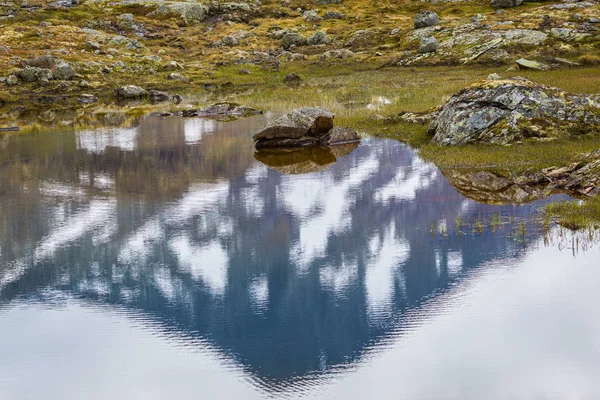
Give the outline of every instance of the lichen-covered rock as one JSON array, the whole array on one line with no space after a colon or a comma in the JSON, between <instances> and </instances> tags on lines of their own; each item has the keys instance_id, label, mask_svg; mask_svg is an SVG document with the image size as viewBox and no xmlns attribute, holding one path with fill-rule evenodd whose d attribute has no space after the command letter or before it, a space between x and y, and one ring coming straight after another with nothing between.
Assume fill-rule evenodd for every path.
<instances>
[{"instance_id":1,"label":"lichen-covered rock","mask_svg":"<svg viewBox=\"0 0 600 400\"><path fill-rule=\"evenodd\" d=\"M342 127L333 127L334 114L320 108L313 108L305 107L286 114L276 120L254 136L255 144L257 149L290 148L313 146L329 146L360 142L360 137L356 132L351 129Z\"/></svg>"},{"instance_id":2,"label":"lichen-covered rock","mask_svg":"<svg viewBox=\"0 0 600 400\"><path fill-rule=\"evenodd\" d=\"M15 75L23 81L26 82L35 82L39 81L42 82L46 82L53 79L52 71L49 69L36 67L26 66L23 70L15 71Z\"/></svg>"},{"instance_id":3,"label":"lichen-covered rock","mask_svg":"<svg viewBox=\"0 0 600 400\"><path fill-rule=\"evenodd\" d=\"M430 37L425 37L421 38L419 46L419 53L429 53L436 52L439 47L439 44L437 40L433 37L429 36Z\"/></svg>"},{"instance_id":4,"label":"lichen-covered rock","mask_svg":"<svg viewBox=\"0 0 600 400\"><path fill-rule=\"evenodd\" d=\"M328 111L314 107L304 107L285 114L266 127L260 132L253 136L254 141L258 143L271 140L296 139L300 139L306 137L318 138L328 133L333 127L334 115Z\"/></svg>"},{"instance_id":5,"label":"lichen-covered rock","mask_svg":"<svg viewBox=\"0 0 600 400\"><path fill-rule=\"evenodd\" d=\"M158 16L175 15L179 16L186 25L191 25L203 21L207 16L207 9L203 4L192 2L166 2L147 16Z\"/></svg>"},{"instance_id":6,"label":"lichen-covered rock","mask_svg":"<svg viewBox=\"0 0 600 400\"><path fill-rule=\"evenodd\" d=\"M331 43L331 38L322 30L316 31L313 35L308 38L307 43L309 45L316 45L327 44Z\"/></svg>"},{"instance_id":7,"label":"lichen-covered rock","mask_svg":"<svg viewBox=\"0 0 600 400\"><path fill-rule=\"evenodd\" d=\"M335 127L325 136L319 142L324 145L328 145L348 143L359 142L361 139L357 132L349 128L345 127Z\"/></svg>"},{"instance_id":8,"label":"lichen-covered rock","mask_svg":"<svg viewBox=\"0 0 600 400\"><path fill-rule=\"evenodd\" d=\"M439 23L439 19L438 15L432 11L423 11L415 15L414 21L414 27L415 29L433 26Z\"/></svg>"},{"instance_id":9,"label":"lichen-covered rock","mask_svg":"<svg viewBox=\"0 0 600 400\"><path fill-rule=\"evenodd\" d=\"M282 47L285 49L289 49L293 46L303 46L307 45L307 41L308 42L306 37L296 32L289 32L291 33L286 33L281 40Z\"/></svg>"},{"instance_id":10,"label":"lichen-covered rock","mask_svg":"<svg viewBox=\"0 0 600 400\"><path fill-rule=\"evenodd\" d=\"M432 142L444 145L459 145L479 142L505 144L529 138L536 138L540 140L550 140L557 137L597 131L600 127L600 96L584 95L568 93L559 89L541 85L522 78L506 80L485 81L466 88L455 95L440 109L436 117L430 124L428 131L433 137Z\"/></svg>"},{"instance_id":11,"label":"lichen-covered rock","mask_svg":"<svg viewBox=\"0 0 600 400\"><path fill-rule=\"evenodd\" d=\"M339 59L344 59L354 57L355 53L348 49L336 49L334 50L330 50L322 54L320 57L321 60L329 60L334 58Z\"/></svg>"},{"instance_id":12,"label":"lichen-covered rock","mask_svg":"<svg viewBox=\"0 0 600 400\"><path fill-rule=\"evenodd\" d=\"M225 116L234 117L243 117L262 113L262 111L235 103L229 102L220 102L197 109L191 109L183 110L180 115L184 117L221 117Z\"/></svg>"},{"instance_id":13,"label":"lichen-covered rock","mask_svg":"<svg viewBox=\"0 0 600 400\"><path fill-rule=\"evenodd\" d=\"M54 67L53 72L53 78L56 80L69 80L75 77L76 73L72 66L66 62L62 62L60 63Z\"/></svg>"},{"instance_id":14,"label":"lichen-covered rock","mask_svg":"<svg viewBox=\"0 0 600 400\"><path fill-rule=\"evenodd\" d=\"M140 99L145 98L149 95L147 91L137 86L133 85L128 85L117 88L115 91L115 96L120 99Z\"/></svg>"}]
</instances>

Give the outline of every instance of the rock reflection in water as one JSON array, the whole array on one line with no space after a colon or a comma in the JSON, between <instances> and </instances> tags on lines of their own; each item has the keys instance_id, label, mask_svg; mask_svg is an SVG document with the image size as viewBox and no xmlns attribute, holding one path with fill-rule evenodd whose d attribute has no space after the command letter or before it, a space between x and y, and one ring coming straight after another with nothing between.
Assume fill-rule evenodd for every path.
<instances>
[{"instance_id":1,"label":"rock reflection in water","mask_svg":"<svg viewBox=\"0 0 600 400\"><path fill-rule=\"evenodd\" d=\"M257 160L273 169L285 174L304 174L324 171L337 161L338 159L351 153L358 147L358 143L345 144L329 147L313 146L297 149L265 149L257 151L254 156Z\"/></svg>"},{"instance_id":2,"label":"rock reflection in water","mask_svg":"<svg viewBox=\"0 0 600 400\"><path fill-rule=\"evenodd\" d=\"M513 178L501 174L497 172L470 170L448 169L442 172L450 184L466 197L482 203L491 204L523 204L544 198L550 195L543 187L532 187L518 184Z\"/></svg>"}]
</instances>

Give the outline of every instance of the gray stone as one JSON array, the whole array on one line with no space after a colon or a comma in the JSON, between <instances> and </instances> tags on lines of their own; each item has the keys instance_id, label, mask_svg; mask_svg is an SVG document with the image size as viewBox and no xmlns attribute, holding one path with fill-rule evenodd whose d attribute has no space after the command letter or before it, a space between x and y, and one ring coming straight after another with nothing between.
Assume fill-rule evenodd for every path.
<instances>
[{"instance_id":1,"label":"gray stone","mask_svg":"<svg viewBox=\"0 0 600 400\"><path fill-rule=\"evenodd\" d=\"M547 40L548 36L546 33L535 30L525 29L512 29L504 32L504 38L511 43L516 44L537 46L543 43Z\"/></svg>"},{"instance_id":2,"label":"gray stone","mask_svg":"<svg viewBox=\"0 0 600 400\"><path fill-rule=\"evenodd\" d=\"M55 67L53 71L53 78L56 80L69 80L73 78L76 74L75 70L73 69L71 65L65 62L62 62L56 66Z\"/></svg>"},{"instance_id":3,"label":"gray stone","mask_svg":"<svg viewBox=\"0 0 600 400\"><path fill-rule=\"evenodd\" d=\"M331 43L331 38L322 30L316 31L313 35L308 38L307 43L310 45L316 45L327 44Z\"/></svg>"},{"instance_id":4,"label":"gray stone","mask_svg":"<svg viewBox=\"0 0 600 400\"><path fill-rule=\"evenodd\" d=\"M180 73L176 72L171 72L173 73L168 74L167 79L177 81L189 82L189 78L186 76Z\"/></svg>"},{"instance_id":5,"label":"gray stone","mask_svg":"<svg viewBox=\"0 0 600 400\"><path fill-rule=\"evenodd\" d=\"M544 70L549 70L550 68L551 67L546 64L535 61L529 60L522 58L516 61L516 63L520 69L525 69Z\"/></svg>"},{"instance_id":6,"label":"gray stone","mask_svg":"<svg viewBox=\"0 0 600 400\"><path fill-rule=\"evenodd\" d=\"M361 139L357 132L349 128L345 127L335 127L325 136L319 141L323 145L332 145L350 143L355 142L359 142Z\"/></svg>"},{"instance_id":7,"label":"gray stone","mask_svg":"<svg viewBox=\"0 0 600 400\"><path fill-rule=\"evenodd\" d=\"M306 11L303 13L303 17L305 21L310 22L317 22L321 20L321 18L315 10L309 10L311 11Z\"/></svg>"},{"instance_id":8,"label":"gray stone","mask_svg":"<svg viewBox=\"0 0 600 400\"><path fill-rule=\"evenodd\" d=\"M354 56L354 54L351 50L347 49L337 49L335 50L331 50L324 53L320 56L321 60L328 60L334 58L341 59L350 58Z\"/></svg>"},{"instance_id":9,"label":"gray stone","mask_svg":"<svg viewBox=\"0 0 600 400\"><path fill-rule=\"evenodd\" d=\"M433 37L423 37L420 41L419 48L419 52L422 53L427 53L436 52L439 46L438 41Z\"/></svg>"},{"instance_id":10,"label":"gray stone","mask_svg":"<svg viewBox=\"0 0 600 400\"><path fill-rule=\"evenodd\" d=\"M342 12L333 11L329 11L324 14L323 19L327 20L336 19L342 19L344 18L344 14L340 13Z\"/></svg>"},{"instance_id":11,"label":"gray stone","mask_svg":"<svg viewBox=\"0 0 600 400\"><path fill-rule=\"evenodd\" d=\"M168 93L157 90L149 90L148 93L151 101L154 102L161 102L168 101L170 97Z\"/></svg>"},{"instance_id":12,"label":"gray stone","mask_svg":"<svg viewBox=\"0 0 600 400\"><path fill-rule=\"evenodd\" d=\"M145 90L137 86L133 85L128 85L117 88L115 91L115 97L122 99L140 99L148 97L149 93Z\"/></svg>"},{"instance_id":13,"label":"gray stone","mask_svg":"<svg viewBox=\"0 0 600 400\"><path fill-rule=\"evenodd\" d=\"M300 139L304 137L321 137L328 133L333 127L334 114L320 108L313 108L305 107L293 111L282 116L266 127L260 132L253 136L255 142L278 139Z\"/></svg>"},{"instance_id":14,"label":"gray stone","mask_svg":"<svg viewBox=\"0 0 600 400\"><path fill-rule=\"evenodd\" d=\"M488 75L487 80L498 80L502 79L500 75L496 73L493 73Z\"/></svg>"},{"instance_id":15,"label":"gray stone","mask_svg":"<svg viewBox=\"0 0 600 400\"><path fill-rule=\"evenodd\" d=\"M6 78L5 82L7 86L14 86L18 84L18 78L14 75L10 75Z\"/></svg>"},{"instance_id":16,"label":"gray stone","mask_svg":"<svg viewBox=\"0 0 600 400\"><path fill-rule=\"evenodd\" d=\"M284 35L281 41L283 49L288 49L293 46L303 46L307 45L307 38L300 34L298 33L292 32Z\"/></svg>"},{"instance_id":17,"label":"gray stone","mask_svg":"<svg viewBox=\"0 0 600 400\"><path fill-rule=\"evenodd\" d=\"M207 16L207 9L202 4L189 2L190 3L182 2L173 2L161 5L157 10L147 15L151 17L154 16L177 15L187 25L195 24L203 21Z\"/></svg>"},{"instance_id":18,"label":"gray stone","mask_svg":"<svg viewBox=\"0 0 600 400\"><path fill-rule=\"evenodd\" d=\"M414 19L414 27L415 29L433 26L439 23L439 19L438 15L432 11L422 11L417 13Z\"/></svg>"},{"instance_id":19,"label":"gray stone","mask_svg":"<svg viewBox=\"0 0 600 400\"><path fill-rule=\"evenodd\" d=\"M428 132L433 136L432 142L444 145L459 145L479 142L505 144L529 138L548 139L562 135L568 136L574 132L580 132L587 128L591 131L600 124L600 96L574 94L535 83L522 78L516 78L509 80L485 81L467 88L454 95L439 111L429 126ZM537 121L544 121L541 127L536 127Z\"/></svg>"},{"instance_id":20,"label":"gray stone","mask_svg":"<svg viewBox=\"0 0 600 400\"><path fill-rule=\"evenodd\" d=\"M17 72L16 74L22 81L27 82L34 82L39 81L46 82L53 79L52 71L50 69L44 68L26 66L23 70Z\"/></svg>"}]
</instances>

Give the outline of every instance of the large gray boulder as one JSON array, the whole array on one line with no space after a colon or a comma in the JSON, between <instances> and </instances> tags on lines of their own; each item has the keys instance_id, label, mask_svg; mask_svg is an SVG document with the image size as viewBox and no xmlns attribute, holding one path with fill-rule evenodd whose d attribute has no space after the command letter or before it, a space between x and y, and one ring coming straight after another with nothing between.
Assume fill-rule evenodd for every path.
<instances>
[{"instance_id":1,"label":"large gray boulder","mask_svg":"<svg viewBox=\"0 0 600 400\"><path fill-rule=\"evenodd\" d=\"M428 36L420 39L419 50L420 53L429 53L436 52L439 47L439 43L434 37Z\"/></svg>"},{"instance_id":2,"label":"large gray boulder","mask_svg":"<svg viewBox=\"0 0 600 400\"><path fill-rule=\"evenodd\" d=\"M454 95L439 111L430 124L428 131L433 137L432 142L443 145L457 145L482 142L486 143L505 144L530 138L541 140L551 140L557 137L596 132L600 129L600 96L574 94L532 82L522 78L486 81L471 86Z\"/></svg>"},{"instance_id":3,"label":"large gray boulder","mask_svg":"<svg viewBox=\"0 0 600 400\"><path fill-rule=\"evenodd\" d=\"M418 13L417 13L414 19L414 28L416 29L420 28L433 26L439 23L439 19L438 15L432 11L423 11Z\"/></svg>"},{"instance_id":4,"label":"large gray boulder","mask_svg":"<svg viewBox=\"0 0 600 400\"><path fill-rule=\"evenodd\" d=\"M53 79L52 71L50 69L35 67L27 66L22 70L15 71L15 75L23 81L26 82L46 82Z\"/></svg>"},{"instance_id":5,"label":"large gray boulder","mask_svg":"<svg viewBox=\"0 0 600 400\"><path fill-rule=\"evenodd\" d=\"M360 136L354 131L348 128L339 127L333 128L334 114L320 108L310 108L306 107L287 113L270 124L260 132L254 136L255 144L257 149L290 148L313 146L324 146L337 145L349 143L356 143L360 141Z\"/></svg>"},{"instance_id":6,"label":"large gray boulder","mask_svg":"<svg viewBox=\"0 0 600 400\"><path fill-rule=\"evenodd\" d=\"M320 108L304 107L285 114L266 127L252 138L257 142L266 140L281 139L299 139L306 136L311 137L319 137L328 133L333 127L334 114Z\"/></svg>"},{"instance_id":7,"label":"large gray boulder","mask_svg":"<svg viewBox=\"0 0 600 400\"><path fill-rule=\"evenodd\" d=\"M202 4L195 2L165 2L156 10L147 15L150 17L156 16L163 17L161 16L175 15L179 17L185 25L190 25L198 23L204 20L207 16L207 7Z\"/></svg>"},{"instance_id":8,"label":"large gray boulder","mask_svg":"<svg viewBox=\"0 0 600 400\"><path fill-rule=\"evenodd\" d=\"M284 49L288 49L293 46L303 46L307 45L308 41L306 37L296 32L291 32L284 35L281 42L282 46Z\"/></svg>"}]
</instances>

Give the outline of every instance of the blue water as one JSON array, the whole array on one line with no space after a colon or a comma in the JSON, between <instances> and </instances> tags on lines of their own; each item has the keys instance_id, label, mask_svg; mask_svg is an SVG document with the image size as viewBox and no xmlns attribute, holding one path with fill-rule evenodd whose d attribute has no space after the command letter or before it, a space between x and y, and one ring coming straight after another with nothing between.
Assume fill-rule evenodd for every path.
<instances>
[{"instance_id":1,"label":"blue water","mask_svg":"<svg viewBox=\"0 0 600 400\"><path fill-rule=\"evenodd\" d=\"M253 149L250 136L272 118L268 115L228 122L193 119L146 117L127 126L4 137L0 147L0 399L22 399L311 398L503 399L600 398L600 371L599 252L593 240L584 245L556 227L546 233L532 221L546 200L523 205L490 206L469 200L454 189L434 165L424 162L412 149L392 140L368 139L356 148L276 157L269 167ZM474 231L473 223L499 214L506 225ZM455 232L454 219L466 221L462 234ZM528 226L524 235L517 231L515 219Z\"/></svg>"}]
</instances>

